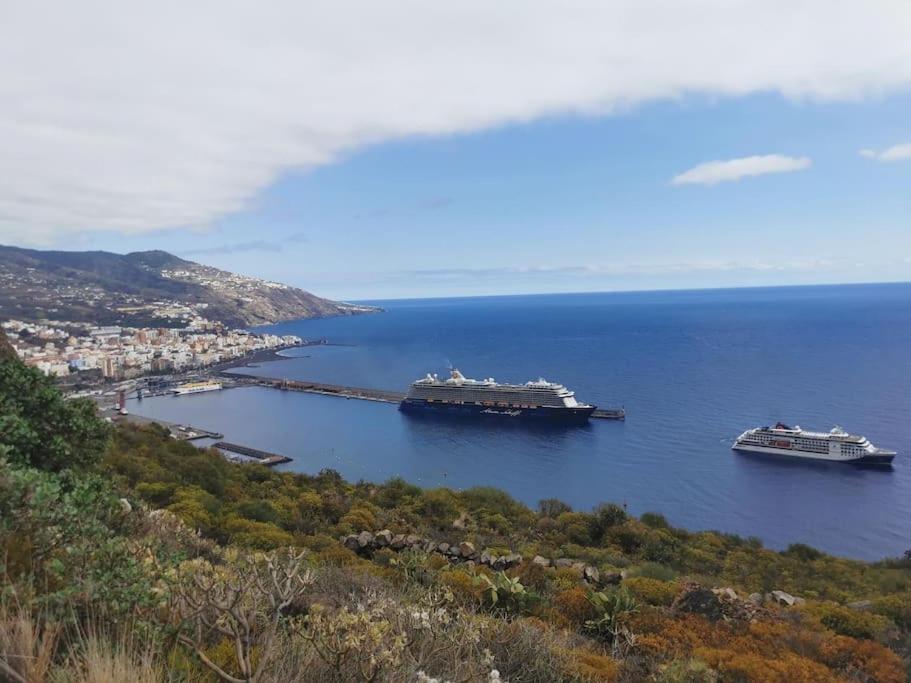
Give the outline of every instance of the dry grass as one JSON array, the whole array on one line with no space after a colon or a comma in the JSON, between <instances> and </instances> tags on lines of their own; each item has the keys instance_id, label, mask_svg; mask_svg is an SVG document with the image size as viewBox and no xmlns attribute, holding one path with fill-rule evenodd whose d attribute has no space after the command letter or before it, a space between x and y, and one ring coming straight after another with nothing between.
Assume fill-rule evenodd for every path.
<instances>
[{"instance_id":1,"label":"dry grass","mask_svg":"<svg viewBox=\"0 0 911 683\"><path fill-rule=\"evenodd\" d=\"M164 672L151 649L137 645L132 639L123 637L112 639L97 629L77 636L68 654L63 651L64 634L60 623L47 622L39 616L20 609L0 612L0 681L12 683L120 683L127 681L134 683L156 683L165 680Z\"/></svg>"},{"instance_id":2,"label":"dry grass","mask_svg":"<svg viewBox=\"0 0 911 683\"><path fill-rule=\"evenodd\" d=\"M42 624L40 619L34 619L31 614L23 610L3 611L0 617L0 678L17 683L42 683L46 681L51 670L60 635L60 627L56 624Z\"/></svg>"},{"instance_id":3,"label":"dry grass","mask_svg":"<svg viewBox=\"0 0 911 683\"><path fill-rule=\"evenodd\" d=\"M97 632L82 635L78 646L70 655L70 661L66 667L67 672L66 683L122 683L128 681L132 683L158 683L165 680L165 674L154 653L150 648L140 646L128 638L124 637L112 640Z\"/></svg>"}]
</instances>

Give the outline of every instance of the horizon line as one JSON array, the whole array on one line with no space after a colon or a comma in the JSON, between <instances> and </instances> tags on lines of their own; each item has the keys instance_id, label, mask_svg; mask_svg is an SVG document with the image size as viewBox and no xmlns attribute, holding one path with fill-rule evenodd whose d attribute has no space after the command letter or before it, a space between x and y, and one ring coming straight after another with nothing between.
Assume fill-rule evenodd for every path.
<instances>
[{"instance_id":1,"label":"horizon line","mask_svg":"<svg viewBox=\"0 0 911 683\"><path fill-rule=\"evenodd\" d=\"M911 280L891 280L886 281L802 283L788 284L704 287L598 290L587 290L560 292L543 292L496 294L482 294L412 297L376 298L346 298L332 299L344 303L360 303L406 301L423 301L486 298L510 298L541 296L555 296L601 294L681 293L721 291L824 288L833 287L856 287L891 285L911 285Z\"/></svg>"}]
</instances>

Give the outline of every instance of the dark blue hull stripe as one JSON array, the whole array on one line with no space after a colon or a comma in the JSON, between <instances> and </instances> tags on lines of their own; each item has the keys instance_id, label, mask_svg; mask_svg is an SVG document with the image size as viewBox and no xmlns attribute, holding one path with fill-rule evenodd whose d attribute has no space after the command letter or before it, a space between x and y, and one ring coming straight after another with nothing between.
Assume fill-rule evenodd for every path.
<instances>
[{"instance_id":1,"label":"dark blue hull stripe","mask_svg":"<svg viewBox=\"0 0 911 683\"><path fill-rule=\"evenodd\" d=\"M421 400L405 399L400 405L400 410L407 412L431 413L470 416L541 420L565 422L585 422L596 408L592 406L573 408L548 407L544 406L531 408L507 407L466 404L427 403Z\"/></svg>"}]
</instances>

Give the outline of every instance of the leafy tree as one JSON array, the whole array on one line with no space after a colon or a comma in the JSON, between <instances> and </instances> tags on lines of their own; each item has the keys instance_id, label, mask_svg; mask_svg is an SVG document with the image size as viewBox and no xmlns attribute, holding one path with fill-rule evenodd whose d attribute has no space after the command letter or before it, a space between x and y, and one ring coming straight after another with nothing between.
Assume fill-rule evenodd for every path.
<instances>
[{"instance_id":1,"label":"leafy tree","mask_svg":"<svg viewBox=\"0 0 911 683\"><path fill-rule=\"evenodd\" d=\"M94 405L88 400L66 401L48 378L35 369L29 368L15 360L0 360L0 446L10 463L54 471L72 467L83 467L93 464L100 458L109 434L109 428L97 415Z\"/></svg>"},{"instance_id":2,"label":"leafy tree","mask_svg":"<svg viewBox=\"0 0 911 683\"><path fill-rule=\"evenodd\" d=\"M17 356L15 351L9 343L4 332L0 327L0 362L16 360Z\"/></svg>"}]
</instances>

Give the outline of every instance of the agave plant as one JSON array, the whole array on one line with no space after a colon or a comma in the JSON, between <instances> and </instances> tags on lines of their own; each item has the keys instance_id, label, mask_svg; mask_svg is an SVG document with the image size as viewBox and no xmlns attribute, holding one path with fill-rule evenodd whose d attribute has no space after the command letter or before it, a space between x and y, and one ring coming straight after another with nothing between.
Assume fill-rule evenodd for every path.
<instances>
[{"instance_id":1,"label":"agave plant","mask_svg":"<svg viewBox=\"0 0 911 683\"><path fill-rule=\"evenodd\" d=\"M502 571L498 571L491 577L485 574L481 574L476 578L477 582L484 584L484 591L492 606L497 606L501 601L504 606L520 602L527 594L526 588L517 577L512 578Z\"/></svg>"},{"instance_id":2,"label":"agave plant","mask_svg":"<svg viewBox=\"0 0 911 683\"><path fill-rule=\"evenodd\" d=\"M603 639L615 644L621 641L631 641L632 635L623 624L625 616L638 611L638 603L624 586L608 593L602 591L589 593L588 599L595 609L598 615L596 618L585 622L586 630Z\"/></svg>"}]
</instances>

